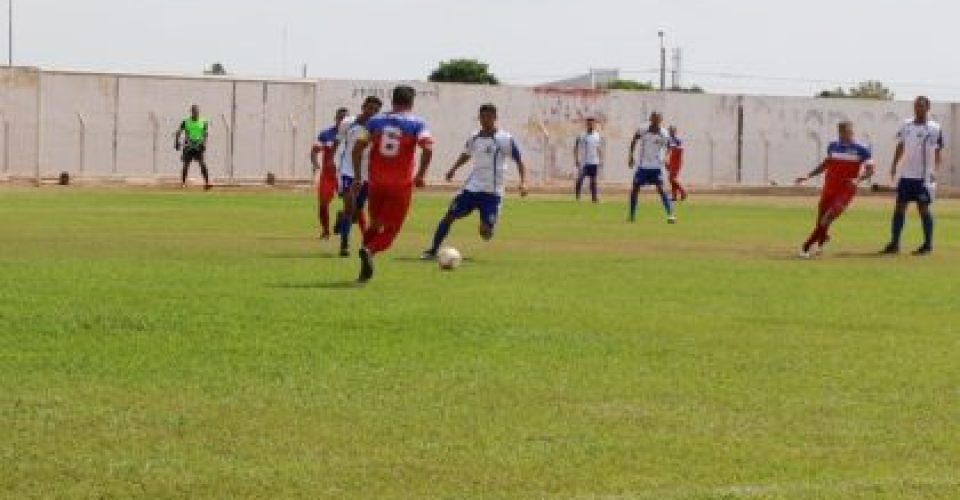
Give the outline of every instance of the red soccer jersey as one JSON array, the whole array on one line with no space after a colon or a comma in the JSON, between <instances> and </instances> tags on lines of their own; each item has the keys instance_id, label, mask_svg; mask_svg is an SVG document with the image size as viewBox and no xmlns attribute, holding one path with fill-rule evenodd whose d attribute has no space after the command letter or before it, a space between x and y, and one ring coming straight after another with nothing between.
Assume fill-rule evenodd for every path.
<instances>
[{"instance_id":1,"label":"red soccer jersey","mask_svg":"<svg viewBox=\"0 0 960 500\"><path fill-rule=\"evenodd\" d=\"M858 178L862 167L873 162L870 150L866 147L856 143L847 143L835 142L830 144L826 160L826 171L825 190L830 191L849 187L850 181Z\"/></svg>"},{"instance_id":2,"label":"red soccer jersey","mask_svg":"<svg viewBox=\"0 0 960 500\"><path fill-rule=\"evenodd\" d=\"M392 112L373 117L367 123L365 127L369 135L370 143L370 185L395 186L408 186L412 184L417 148L431 149L433 142L433 138L424 120L407 112Z\"/></svg>"}]
</instances>

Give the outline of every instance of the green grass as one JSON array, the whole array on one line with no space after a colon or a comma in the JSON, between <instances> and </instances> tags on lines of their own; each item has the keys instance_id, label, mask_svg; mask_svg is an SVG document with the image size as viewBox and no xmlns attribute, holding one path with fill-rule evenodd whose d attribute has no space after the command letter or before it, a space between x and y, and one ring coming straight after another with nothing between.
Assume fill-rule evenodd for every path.
<instances>
[{"instance_id":1,"label":"green grass","mask_svg":"<svg viewBox=\"0 0 960 500\"><path fill-rule=\"evenodd\" d=\"M626 225L620 199L595 207L551 198L509 199L496 241L480 243L474 218L457 226L451 240L469 259L460 271L446 274L416 260L449 197L422 195L395 250L379 259L377 280L365 288L352 287L358 263L333 258L334 247L314 239L311 202L305 194L91 190L0 190L0 496L12 498L640 498L959 498L960 478L960 202L938 205L938 254L926 259L872 257L887 237L889 200L861 200L838 225L830 252L822 261L802 262L791 258L810 226L814 199L700 197L681 208L681 225L669 227L649 193L638 225ZM919 237L914 213L906 236L912 247Z\"/></svg>"}]
</instances>

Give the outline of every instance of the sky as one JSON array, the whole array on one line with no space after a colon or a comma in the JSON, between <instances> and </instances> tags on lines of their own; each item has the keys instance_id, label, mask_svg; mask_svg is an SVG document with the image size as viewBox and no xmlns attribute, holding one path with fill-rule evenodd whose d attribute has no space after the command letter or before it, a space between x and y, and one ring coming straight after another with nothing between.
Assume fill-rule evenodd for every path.
<instances>
[{"instance_id":1,"label":"sky","mask_svg":"<svg viewBox=\"0 0 960 500\"><path fill-rule=\"evenodd\" d=\"M667 46L683 48L683 85L698 84L710 92L809 96L822 89L873 79L887 83L901 100L925 93L937 100L960 101L960 67L949 52L960 17L960 2L949 0L806 0L802 1L614 0L194 0L2 0L0 33L6 34L6 2L14 1L14 64L60 69L199 74L207 64L222 62L230 73L247 76L300 76L304 64L311 78L424 80L439 61L463 57L483 59L506 84L536 84L583 74L591 68L620 68L627 79L658 80L660 29L666 33ZM6 35L0 45L6 53Z\"/></svg>"}]
</instances>

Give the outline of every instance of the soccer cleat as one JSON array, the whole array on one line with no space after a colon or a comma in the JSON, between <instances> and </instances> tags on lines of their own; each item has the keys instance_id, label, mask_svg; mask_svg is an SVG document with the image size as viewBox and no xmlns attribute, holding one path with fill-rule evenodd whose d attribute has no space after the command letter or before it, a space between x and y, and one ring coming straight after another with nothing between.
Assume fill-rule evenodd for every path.
<instances>
[{"instance_id":1,"label":"soccer cleat","mask_svg":"<svg viewBox=\"0 0 960 500\"><path fill-rule=\"evenodd\" d=\"M209 191L213 189L213 186L211 184L207 184L204 187L204 189L205 191Z\"/></svg>"},{"instance_id":2,"label":"soccer cleat","mask_svg":"<svg viewBox=\"0 0 960 500\"><path fill-rule=\"evenodd\" d=\"M917 256L927 256L931 254L933 250L934 249L930 246L928 245L924 245L922 246L912 253L912 255Z\"/></svg>"},{"instance_id":3,"label":"soccer cleat","mask_svg":"<svg viewBox=\"0 0 960 500\"><path fill-rule=\"evenodd\" d=\"M801 250L798 254L798 258L804 260L810 260L814 257L813 256L809 251L801 249Z\"/></svg>"},{"instance_id":4,"label":"soccer cleat","mask_svg":"<svg viewBox=\"0 0 960 500\"><path fill-rule=\"evenodd\" d=\"M900 250L899 246L893 243L889 243L880 253L883 255L895 255L899 254Z\"/></svg>"},{"instance_id":5,"label":"soccer cleat","mask_svg":"<svg viewBox=\"0 0 960 500\"><path fill-rule=\"evenodd\" d=\"M678 221L677 217L674 215L670 215L667 220L668 224L676 224Z\"/></svg>"},{"instance_id":6,"label":"soccer cleat","mask_svg":"<svg viewBox=\"0 0 960 500\"><path fill-rule=\"evenodd\" d=\"M358 281L360 283L367 283L373 278L374 270L371 253L365 248L361 248L359 252L361 263L361 269Z\"/></svg>"},{"instance_id":7,"label":"soccer cleat","mask_svg":"<svg viewBox=\"0 0 960 500\"><path fill-rule=\"evenodd\" d=\"M329 231L322 231L320 235L320 239L325 241L329 240L331 236Z\"/></svg>"},{"instance_id":8,"label":"soccer cleat","mask_svg":"<svg viewBox=\"0 0 960 500\"><path fill-rule=\"evenodd\" d=\"M342 257L347 258L345 257L350 257L350 252L348 248L341 248L339 252L339 256Z\"/></svg>"},{"instance_id":9,"label":"soccer cleat","mask_svg":"<svg viewBox=\"0 0 960 500\"><path fill-rule=\"evenodd\" d=\"M829 244L831 240L831 236L826 236L823 242L817 246L816 255L819 256L823 254L827 245L828 244Z\"/></svg>"},{"instance_id":10,"label":"soccer cleat","mask_svg":"<svg viewBox=\"0 0 960 500\"><path fill-rule=\"evenodd\" d=\"M436 252L432 250L426 250L421 254L420 259L420 260L425 261L435 261L437 258L437 252Z\"/></svg>"}]
</instances>

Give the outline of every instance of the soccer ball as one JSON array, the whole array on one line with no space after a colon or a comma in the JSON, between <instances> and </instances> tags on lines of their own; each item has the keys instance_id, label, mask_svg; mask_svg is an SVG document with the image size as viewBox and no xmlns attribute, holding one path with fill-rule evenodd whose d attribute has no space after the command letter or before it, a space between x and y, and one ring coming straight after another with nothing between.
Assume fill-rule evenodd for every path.
<instances>
[{"instance_id":1,"label":"soccer ball","mask_svg":"<svg viewBox=\"0 0 960 500\"><path fill-rule=\"evenodd\" d=\"M457 269L462 263L462 257L459 251L453 248L444 248L438 253L437 258L438 263L441 269L447 271L451 271Z\"/></svg>"}]
</instances>

